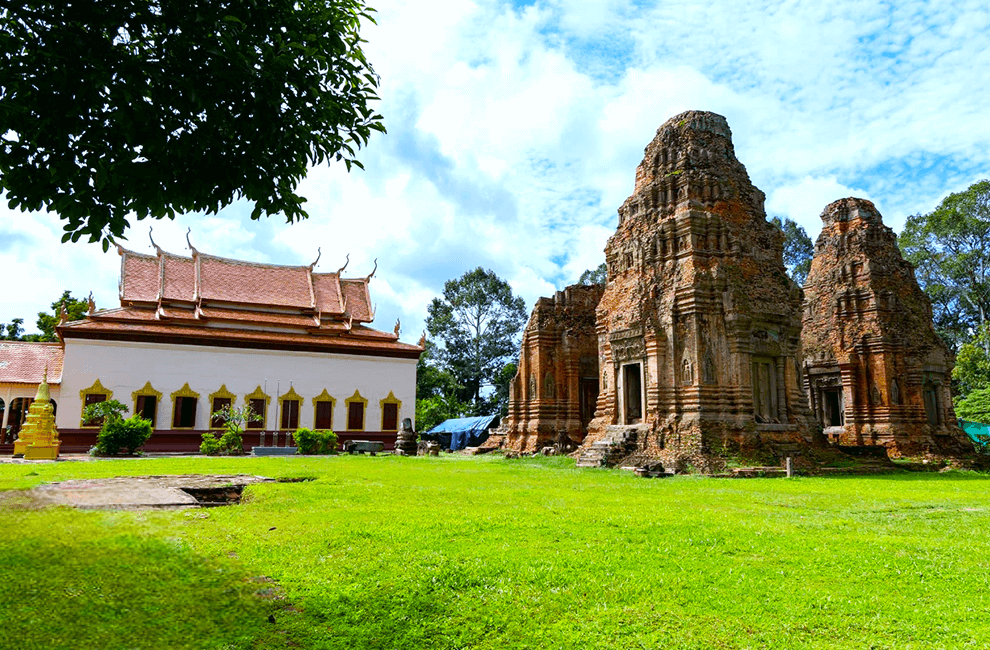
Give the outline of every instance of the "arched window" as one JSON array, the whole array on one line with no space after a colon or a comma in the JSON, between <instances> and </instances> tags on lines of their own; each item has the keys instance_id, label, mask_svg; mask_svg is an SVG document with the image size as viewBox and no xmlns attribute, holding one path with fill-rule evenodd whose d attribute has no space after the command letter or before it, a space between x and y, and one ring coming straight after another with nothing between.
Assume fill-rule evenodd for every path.
<instances>
[{"instance_id":1,"label":"arched window","mask_svg":"<svg viewBox=\"0 0 990 650\"><path fill-rule=\"evenodd\" d=\"M251 420L246 423L246 428L251 429L261 430L266 428L266 423L268 408L272 398L263 391L261 385L258 385L254 391L245 396L245 403L259 419L255 420Z\"/></svg>"},{"instance_id":2,"label":"arched window","mask_svg":"<svg viewBox=\"0 0 990 650\"><path fill-rule=\"evenodd\" d=\"M382 431L398 431L399 415L399 411L401 407L401 401L396 398L391 390L387 397L381 400L380 404L382 416Z\"/></svg>"},{"instance_id":3,"label":"arched window","mask_svg":"<svg viewBox=\"0 0 990 650\"><path fill-rule=\"evenodd\" d=\"M365 416L368 400L362 397L357 389L354 394L345 400L345 407L347 411L347 431L363 431L365 428Z\"/></svg>"},{"instance_id":4,"label":"arched window","mask_svg":"<svg viewBox=\"0 0 990 650\"><path fill-rule=\"evenodd\" d=\"M285 430L294 430L299 428L299 413L303 398L294 391L294 387L290 386L290 390L279 398L280 406L280 429Z\"/></svg>"},{"instance_id":5,"label":"arched window","mask_svg":"<svg viewBox=\"0 0 990 650\"><path fill-rule=\"evenodd\" d=\"M81 409L84 413L86 407L98 403L108 401L112 398L113 392L103 386L98 377L92 386L80 391ZM81 426L85 428L98 428L102 426L102 418L95 418L87 421L81 411Z\"/></svg>"},{"instance_id":6,"label":"arched window","mask_svg":"<svg viewBox=\"0 0 990 650\"><path fill-rule=\"evenodd\" d=\"M188 383L185 383L182 388L172 393L171 396L173 406L172 429L194 429L196 422L196 417L199 394L191 390Z\"/></svg>"},{"instance_id":7,"label":"arched window","mask_svg":"<svg viewBox=\"0 0 990 650\"><path fill-rule=\"evenodd\" d=\"M313 398L314 408L314 429L321 430L332 430L333 426L333 413L336 401L325 389L317 397Z\"/></svg>"},{"instance_id":8,"label":"arched window","mask_svg":"<svg viewBox=\"0 0 990 650\"><path fill-rule=\"evenodd\" d=\"M208 401L210 405L211 423L211 428L222 428L226 422L224 418L215 414L226 408L233 408L236 396L227 389L225 384L222 384L219 390L213 393L208 396Z\"/></svg>"},{"instance_id":9,"label":"arched window","mask_svg":"<svg viewBox=\"0 0 990 650\"><path fill-rule=\"evenodd\" d=\"M142 389L132 392L132 397L134 405L133 413L151 422L152 429L156 427L158 405L161 403L162 393L154 389L148 380Z\"/></svg>"}]
</instances>

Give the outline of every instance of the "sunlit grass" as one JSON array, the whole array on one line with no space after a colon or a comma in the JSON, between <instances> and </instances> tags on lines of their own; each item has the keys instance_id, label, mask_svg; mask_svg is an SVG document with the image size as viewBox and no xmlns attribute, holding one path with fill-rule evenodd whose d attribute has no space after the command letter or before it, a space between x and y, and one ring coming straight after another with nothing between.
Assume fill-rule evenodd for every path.
<instances>
[{"instance_id":1,"label":"sunlit grass","mask_svg":"<svg viewBox=\"0 0 990 650\"><path fill-rule=\"evenodd\" d=\"M1 511L0 524L7 530L6 563L0 571L0 614L24 640L9 647L136 648L206 647L407 648L929 648L990 647L990 476L960 473L826 478L723 480L686 477L650 481L616 471L576 470L569 459L334 457L327 458L213 459L190 458L0 466L0 488L22 488L66 478L183 473L249 473L270 476L315 476L315 482L249 485L242 505L206 510L153 512ZM258 599L259 576L275 581L284 599ZM60 622L57 637L43 620L50 615ZM66 621L71 619L75 637L66 636Z\"/></svg>"}]
</instances>

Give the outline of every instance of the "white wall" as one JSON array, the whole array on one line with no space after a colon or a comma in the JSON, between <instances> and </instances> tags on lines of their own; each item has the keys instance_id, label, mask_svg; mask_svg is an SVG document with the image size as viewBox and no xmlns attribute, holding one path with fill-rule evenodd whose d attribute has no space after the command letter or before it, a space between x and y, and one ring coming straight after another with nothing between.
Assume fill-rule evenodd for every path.
<instances>
[{"instance_id":1,"label":"white wall","mask_svg":"<svg viewBox=\"0 0 990 650\"><path fill-rule=\"evenodd\" d=\"M299 416L299 427L314 426L314 411L312 399L326 390L336 401L333 416L333 429L342 432L346 430L346 401L357 389L368 402L364 430L380 431L382 415L379 402L391 392L400 400L399 419L415 417L416 360L351 355L239 349L199 346L66 339L57 423L57 428L79 428L82 404L79 392L90 387L97 379L133 412L132 392L142 389L147 381L163 395L158 406L156 429L172 428L172 393L182 388L185 383L200 396L197 406L195 429L210 429L208 396L220 389L221 383L236 396L236 406L243 405L245 396L261 385L271 398L266 420L266 430L278 428L278 396L288 392L290 385L304 399Z\"/></svg>"}]
</instances>

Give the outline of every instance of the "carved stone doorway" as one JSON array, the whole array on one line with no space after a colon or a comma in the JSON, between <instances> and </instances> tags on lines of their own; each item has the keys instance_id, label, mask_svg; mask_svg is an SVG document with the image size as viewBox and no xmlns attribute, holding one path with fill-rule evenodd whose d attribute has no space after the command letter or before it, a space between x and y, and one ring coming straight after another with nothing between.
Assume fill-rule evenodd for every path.
<instances>
[{"instance_id":1,"label":"carved stone doorway","mask_svg":"<svg viewBox=\"0 0 990 650\"><path fill-rule=\"evenodd\" d=\"M592 378L581 378L579 381L579 402L580 418L582 427L586 428L590 422L594 417L599 391L599 381L596 376Z\"/></svg>"},{"instance_id":2,"label":"carved stone doorway","mask_svg":"<svg viewBox=\"0 0 990 650\"><path fill-rule=\"evenodd\" d=\"M842 426L844 423L844 411L842 401L842 388L831 388L822 391L823 410L822 419L822 426L826 428L837 426Z\"/></svg>"},{"instance_id":3,"label":"carved stone doorway","mask_svg":"<svg viewBox=\"0 0 990 650\"><path fill-rule=\"evenodd\" d=\"M636 424L641 422L643 416L642 401L642 392L641 363L623 365L623 384L624 420L624 424Z\"/></svg>"}]
</instances>

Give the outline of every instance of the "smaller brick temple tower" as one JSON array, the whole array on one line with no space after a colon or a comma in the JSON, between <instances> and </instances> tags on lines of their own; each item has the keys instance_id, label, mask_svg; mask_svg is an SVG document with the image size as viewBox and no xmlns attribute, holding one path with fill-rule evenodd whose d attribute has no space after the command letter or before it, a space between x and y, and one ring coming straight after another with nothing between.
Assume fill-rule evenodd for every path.
<instances>
[{"instance_id":1,"label":"smaller brick temple tower","mask_svg":"<svg viewBox=\"0 0 990 650\"><path fill-rule=\"evenodd\" d=\"M764 194L752 184L742 163L736 158L727 119L711 112L689 111L671 118L659 128L637 169L633 194L620 206L618 228L607 244L608 284L596 313L601 384L595 419L591 422L579 465L621 463L620 455L659 460L667 467L689 462L702 471L717 470L717 451L728 447L759 447L803 445L812 442L813 424L800 374L801 291L786 273L782 260L783 234L765 219Z\"/></svg>"},{"instance_id":2,"label":"smaller brick temple tower","mask_svg":"<svg viewBox=\"0 0 990 650\"><path fill-rule=\"evenodd\" d=\"M973 451L971 442L956 425L950 392L950 376L955 359L933 327L931 303L917 283L912 266L900 254L894 232L886 226L873 203L864 199L846 198L828 204L821 216L823 225L806 282L802 337L806 387L814 413L828 438L843 445L885 445L890 455L955 455Z\"/></svg>"},{"instance_id":3,"label":"smaller brick temple tower","mask_svg":"<svg viewBox=\"0 0 990 650\"><path fill-rule=\"evenodd\" d=\"M599 390L598 343L595 326L595 310L604 290L603 285L572 285L550 297L539 298L523 334L517 375L511 382L507 416L485 444L485 448L502 448L523 452L533 452L552 445L572 448L583 441L589 423L593 417Z\"/></svg>"}]
</instances>

